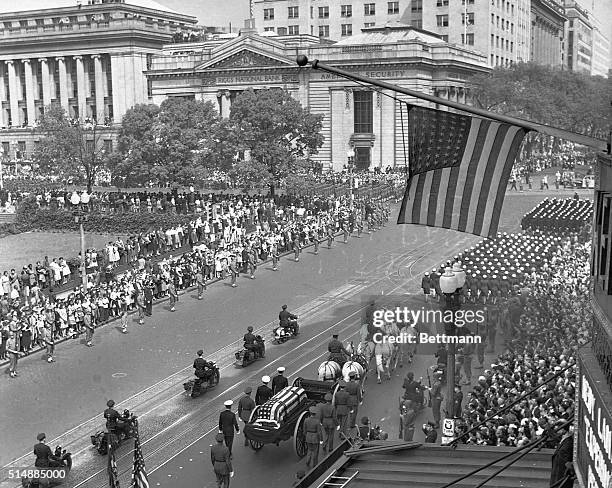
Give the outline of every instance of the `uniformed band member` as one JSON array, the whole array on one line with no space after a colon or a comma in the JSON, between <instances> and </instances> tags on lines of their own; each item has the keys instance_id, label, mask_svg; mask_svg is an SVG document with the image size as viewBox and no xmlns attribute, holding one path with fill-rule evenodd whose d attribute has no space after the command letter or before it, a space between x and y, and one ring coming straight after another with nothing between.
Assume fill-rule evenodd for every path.
<instances>
[{"instance_id":1,"label":"uniformed band member","mask_svg":"<svg viewBox=\"0 0 612 488\"><path fill-rule=\"evenodd\" d=\"M217 444L211 447L211 460L217 480L217 488L229 488L230 480L230 476L233 471L233 468L231 462L231 454L228 448L223 445L224 437L222 433L218 433L215 437Z\"/></svg>"},{"instance_id":2,"label":"uniformed band member","mask_svg":"<svg viewBox=\"0 0 612 488\"><path fill-rule=\"evenodd\" d=\"M249 422L252 411L255 409L255 403L251 397L252 389L249 385L244 391L245 395L239 400L238 407L238 416L245 424ZM248 444L248 440L245 435L244 445L247 446Z\"/></svg>"},{"instance_id":3,"label":"uniformed band member","mask_svg":"<svg viewBox=\"0 0 612 488\"><path fill-rule=\"evenodd\" d=\"M273 396L272 391L268 386L270 382L270 377L266 375L262 377L262 382L263 384L259 386L256 392L255 401L256 405L261 405L265 403Z\"/></svg>"},{"instance_id":4,"label":"uniformed band member","mask_svg":"<svg viewBox=\"0 0 612 488\"><path fill-rule=\"evenodd\" d=\"M275 395L284 388L288 387L288 379L284 375L285 368L280 366L277 370L278 374L272 379L272 394Z\"/></svg>"},{"instance_id":5,"label":"uniformed band member","mask_svg":"<svg viewBox=\"0 0 612 488\"><path fill-rule=\"evenodd\" d=\"M223 434L225 441L231 457L234 435L234 429L237 435L240 431L235 414L231 410L233 403L231 399L224 402L225 410L221 412L219 419L219 432Z\"/></svg>"},{"instance_id":6,"label":"uniformed band member","mask_svg":"<svg viewBox=\"0 0 612 488\"><path fill-rule=\"evenodd\" d=\"M36 456L35 467L41 468L58 467L62 465L61 461L54 455L50 447L45 443L46 437L45 433L40 433L37 437L38 443L34 445L33 453Z\"/></svg>"},{"instance_id":7,"label":"uniformed band member","mask_svg":"<svg viewBox=\"0 0 612 488\"><path fill-rule=\"evenodd\" d=\"M350 409L348 423L348 427L352 428L356 427L356 419L358 412L359 406L362 401L360 384L356 380L356 374L352 371L349 375L349 381L346 387L346 391L349 395L349 400L348 404Z\"/></svg>"},{"instance_id":8,"label":"uniformed band member","mask_svg":"<svg viewBox=\"0 0 612 488\"><path fill-rule=\"evenodd\" d=\"M325 455L333 450L335 431L338 425L338 419L336 413L336 408L332 403L333 398L331 393L327 393L324 398L326 403L320 406L319 410L321 422L324 434L323 451Z\"/></svg>"},{"instance_id":9,"label":"uniformed band member","mask_svg":"<svg viewBox=\"0 0 612 488\"><path fill-rule=\"evenodd\" d=\"M343 366L350 354L344 347L342 343L338 339L338 334L332 334L332 340L328 344L328 350L331 354L330 355L330 360L337 362L341 367Z\"/></svg>"},{"instance_id":10,"label":"uniformed band member","mask_svg":"<svg viewBox=\"0 0 612 488\"><path fill-rule=\"evenodd\" d=\"M347 422L348 416L350 409L348 404L349 400L349 395L346 390L346 383L342 379L337 386L339 386L338 390L335 395L335 399L336 413L338 425L337 428L343 435L347 436Z\"/></svg>"},{"instance_id":11,"label":"uniformed band member","mask_svg":"<svg viewBox=\"0 0 612 488\"><path fill-rule=\"evenodd\" d=\"M304 430L306 435L305 439L307 447L307 461L306 465L310 469L314 468L318 463L318 458L320 445L322 445L324 436L321 424L317 417L318 411L316 407L313 406L309 408L310 417L305 419L304 424Z\"/></svg>"}]
</instances>

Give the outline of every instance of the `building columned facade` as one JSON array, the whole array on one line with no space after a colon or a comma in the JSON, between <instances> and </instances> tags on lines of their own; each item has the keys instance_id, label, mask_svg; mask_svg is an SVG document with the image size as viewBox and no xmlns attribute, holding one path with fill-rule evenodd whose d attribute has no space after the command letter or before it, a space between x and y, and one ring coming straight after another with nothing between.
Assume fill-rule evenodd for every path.
<instances>
[{"instance_id":1,"label":"building columned facade","mask_svg":"<svg viewBox=\"0 0 612 488\"><path fill-rule=\"evenodd\" d=\"M471 75L489 72L484 56L447 43L435 35L407 26L397 25L393 27L364 29L363 33L333 44L321 44L316 36L304 35L282 38L257 35L253 29L245 29L238 38L227 41L213 41L191 45L193 51L179 56L170 54L154 57L147 75L152 87L153 102L159 104L168 97L185 97L212 102L224 117L229 116L232 100L245 89L283 88L314 113L323 115L324 143L316 158L326 168L341 169L347 162L347 151L354 150L356 167L363 169L407 164L407 114L401 101L422 102L385 90L378 91L319 70L298 67L295 60L298 53L339 68L415 90L465 103L470 99L467 80Z\"/></svg>"},{"instance_id":2,"label":"building columned facade","mask_svg":"<svg viewBox=\"0 0 612 488\"><path fill-rule=\"evenodd\" d=\"M7 12L18 7L7 2L0 7L0 137L4 157L26 159L38 138L34 129L46 106L59 103L72 119L108 126L119 123L124 113L135 104L148 102L149 91L144 73L149 67L152 56L160 52L163 45L171 41L174 33L197 23L194 17L176 13L152 0L127 0L110 3L91 0L80 4L70 0L54 0L55 8L49 8L49 1L39 0L40 8L21 12Z\"/></svg>"},{"instance_id":3,"label":"building columned facade","mask_svg":"<svg viewBox=\"0 0 612 488\"><path fill-rule=\"evenodd\" d=\"M563 7L552 0L531 0L531 45L530 60L535 63L555 67L563 67L563 62L564 30L567 19L564 14Z\"/></svg>"}]
</instances>

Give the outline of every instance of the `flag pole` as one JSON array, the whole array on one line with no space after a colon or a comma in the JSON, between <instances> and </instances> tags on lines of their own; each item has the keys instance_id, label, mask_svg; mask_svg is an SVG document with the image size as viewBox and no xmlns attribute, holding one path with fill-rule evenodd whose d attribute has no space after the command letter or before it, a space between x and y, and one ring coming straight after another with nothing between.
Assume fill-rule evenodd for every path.
<instances>
[{"instance_id":1,"label":"flag pole","mask_svg":"<svg viewBox=\"0 0 612 488\"><path fill-rule=\"evenodd\" d=\"M475 107L448 100L421 92L401 87L392 83L376 80L321 63L316 59L310 62L306 55L298 55L296 59L298 66L303 67L309 65L314 69L318 69L348 79L365 83L420 99L466 112L471 114L505 123L514 125L551 136L561 138L605 152L607 148L607 141L593 138L558 128L532 122L522 119L496 113Z\"/></svg>"}]
</instances>

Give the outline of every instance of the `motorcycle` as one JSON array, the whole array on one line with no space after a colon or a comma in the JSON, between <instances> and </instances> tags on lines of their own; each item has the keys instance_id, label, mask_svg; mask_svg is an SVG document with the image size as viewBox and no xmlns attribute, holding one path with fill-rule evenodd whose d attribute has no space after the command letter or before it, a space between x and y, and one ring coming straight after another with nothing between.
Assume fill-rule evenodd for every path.
<instances>
[{"instance_id":1,"label":"motorcycle","mask_svg":"<svg viewBox=\"0 0 612 488\"><path fill-rule=\"evenodd\" d=\"M265 357L265 350L264 339L260 335L256 335L256 342L259 346L261 350L250 350L245 347L235 353L236 360L233 364L237 367L245 367L251 364L257 360Z\"/></svg>"},{"instance_id":2,"label":"motorcycle","mask_svg":"<svg viewBox=\"0 0 612 488\"><path fill-rule=\"evenodd\" d=\"M272 333L273 343L277 344L281 344L299 335L299 326L296 319L291 325L294 327L285 327L279 326L274 329Z\"/></svg>"},{"instance_id":3,"label":"motorcycle","mask_svg":"<svg viewBox=\"0 0 612 488\"><path fill-rule=\"evenodd\" d=\"M124 410L121 420L127 424L127 431L120 430L118 435L114 435L115 439L114 440L115 446L118 447L122 442L135 436L136 428L136 423L137 417L128 410ZM91 442L99 454L104 455L108 454L109 432L102 430L91 436Z\"/></svg>"},{"instance_id":4,"label":"motorcycle","mask_svg":"<svg viewBox=\"0 0 612 488\"><path fill-rule=\"evenodd\" d=\"M208 379L198 377L190 379L183 384L185 391L189 392L191 397L195 398L218 385L220 377L219 367L214 363L208 368L212 370Z\"/></svg>"},{"instance_id":5,"label":"motorcycle","mask_svg":"<svg viewBox=\"0 0 612 488\"><path fill-rule=\"evenodd\" d=\"M72 466L72 460L71 453L61 449L61 446L57 446L54 452L54 456L59 465L47 468L32 468L32 470L44 470L48 472L51 472L49 476L42 478L22 477L22 488L48 488L62 485L67 479ZM54 471L57 471L57 476L54 476Z\"/></svg>"}]
</instances>

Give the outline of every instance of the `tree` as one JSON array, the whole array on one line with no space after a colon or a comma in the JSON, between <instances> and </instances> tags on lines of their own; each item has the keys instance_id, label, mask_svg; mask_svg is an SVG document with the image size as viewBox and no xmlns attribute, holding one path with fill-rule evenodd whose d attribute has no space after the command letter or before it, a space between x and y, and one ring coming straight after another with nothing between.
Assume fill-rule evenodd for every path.
<instances>
[{"instance_id":1,"label":"tree","mask_svg":"<svg viewBox=\"0 0 612 488\"><path fill-rule=\"evenodd\" d=\"M272 193L281 180L288 175L299 172L310 166L310 156L317 153L323 142L322 129L322 116L311 114L285 90L277 89L254 90L250 89L240 94L232 103L230 117L234 139L240 142L235 152L246 151L249 155L239 167L242 175L257 174L259 180L268 184ZM256 171L248 171L245 165L251 164Z\"/></svg>"},{"instance_id":2,"label":"tree","mask_svg":"<svg viewBox=\"0 0 612 488\"><path fill-rule=\"evenodd\" d=\"M208 145L217 132L215 128L219 122L219 118L212 103L179 98L169 98L158 107L154 105L137 105L126 113L122 121L122 126L119 137L118 154L113 157L113 176L124 180L126 184L142 184L150 182L158 184L170 183L175 184L190 184L200 182L206 172L206 160L201 157L202 148Z\"/></svg>"},{"instance_id":3,"label":"tree","mask_svg":"<svg viewBox=\"0 0 612 488\"><path fill-rule=\"evenodd\" d=\"M48 106L41 118L38 129L43 135L33 154L32 160L39 165L39 171L43 173L51 173L66 180L75 180L86 184L88 193L90 193L96 178L107 163L108 157L101 142L102 135L99 128L94 124L85 125L71 121L61 106L55 104Z\"/></svg>"},{"instance_id":4,"label":"tree","mask_svg":"<svg viewBox=\"0 0 612 488\"><path fill-rule=\"evenodd\" d=\"M530 63L520 63L507 68L497 67L489 73L476 75L470 79L473 97L477 105L484 109L525 119L593 137L604 139L611 128L612 112L608 102L612 97L612 86L606 79ZM527 143L529 151L533 145L548 146L550 150L558 146L560 141L538 134L530 134Z\"/></svg>"}]
</instances>

